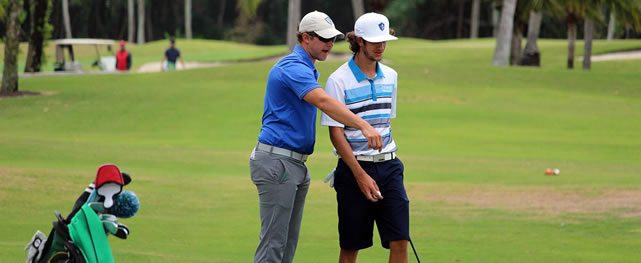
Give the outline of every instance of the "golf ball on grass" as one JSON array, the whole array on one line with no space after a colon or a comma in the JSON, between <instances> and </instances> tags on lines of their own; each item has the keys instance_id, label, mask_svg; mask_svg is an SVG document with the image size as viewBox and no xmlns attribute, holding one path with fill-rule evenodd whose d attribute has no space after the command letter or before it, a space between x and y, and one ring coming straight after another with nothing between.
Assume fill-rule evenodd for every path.
<instances>
[{"instance_id":1,"label":"golf ball on grass","mask_svg":"<svg viewBox=\"0 0 641 263\"><path fill-rule=\"evenodd\" d=\"M560 169L558 168L546 168L545 171L545 175L551 176L555 176L560 174Z\"/></svg>"}]
</instances>

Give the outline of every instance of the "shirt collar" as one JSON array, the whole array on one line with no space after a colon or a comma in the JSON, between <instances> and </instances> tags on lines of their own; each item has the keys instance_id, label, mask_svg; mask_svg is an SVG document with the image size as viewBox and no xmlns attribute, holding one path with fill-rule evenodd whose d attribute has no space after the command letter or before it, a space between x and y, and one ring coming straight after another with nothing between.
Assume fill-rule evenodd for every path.
<instances>
[{"instance_id":1,"label":"shirt collar","mask_svg":"<svg viewBox=\"0 0 641 263\"><path fill-rule=\"evenodd\" d=\"M312 60L305 50L299 45L301 44L297 44L294 48L293 52L302 58L303 58L303 62L308 66L313 69L315 69L314 64L312 61Z\"/></svg>"},{"instance_id":2,"label":"shirt collar","mask_svg":"<svg viewBox=\"0 0 641 263\"><path fill-rule=\"evenodd\" d=\"M360 82L366 79L369 79L362 71L355 62L354 60L354 56L352 56L352 58L348 61L348 65L354 76L356 78L357 82ZM376 74L373 80L374 80L385 77L382 71L378 62L376 62Z\"/></svg>"}]
</instances>

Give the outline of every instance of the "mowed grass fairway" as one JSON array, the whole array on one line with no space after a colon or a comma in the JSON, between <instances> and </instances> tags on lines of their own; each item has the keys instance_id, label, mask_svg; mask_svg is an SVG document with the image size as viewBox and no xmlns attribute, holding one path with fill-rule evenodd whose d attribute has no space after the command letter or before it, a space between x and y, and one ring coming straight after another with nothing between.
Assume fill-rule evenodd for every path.
<instances>
[{"instance_id":1,"label":"mowed grass fairway","mask_svg":"<svg viewBox=\"0 0 641 263\"><path fill-rule=\"evenodd\" d=\"M543 68L499 68L490 66L494 40L436 42L408 39L388 43L385 62L399 72L398 118L392 122L401 160L405 163L405 178L411 202L411 234L423 262L641 262L641 71L641 61L595 62L591 72L565 70L566 41L541 41ZM137 192L142 208L134 218L120 220L132 229L128 240L109 238L117 262L251 262L259 234L258 195L249 177L248 158L259 132L266 76L273 62L265 61L170 73L35 77L20 79L20 90L40 92L45 95L0 100L0 262L24 261L24 246L38 228L48 234L56 209L66 215L79 194L94 177L99 164L114 163L134 177L127 189ZM306 205L302 230L295 262L336 262L338 253L335 192L321 181L335 164L326 127L318 126L316 151L308 163L313 179ZM360 253L359 262L387 262L387 254L375 234L374 247ZM641 47L641 41L595 42L595 53ZM318 62L322 83L343 60ZM543 176L546 167L560 167L560 176ZM336 45L335 51L348 51L344 43Z\"/></svg>"}]
</instances>

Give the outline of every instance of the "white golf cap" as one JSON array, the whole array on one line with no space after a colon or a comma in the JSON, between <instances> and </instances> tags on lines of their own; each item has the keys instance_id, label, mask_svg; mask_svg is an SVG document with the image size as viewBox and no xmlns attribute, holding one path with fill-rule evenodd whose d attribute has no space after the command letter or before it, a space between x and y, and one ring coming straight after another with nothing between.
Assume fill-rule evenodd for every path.
<instances>
[{"instance_id":1,"label":"white golf cap","mask_svg":"<svg viewBox=\"0 0 641 263\"><path fill-rule=\"evenodd\" d=\"M314 11L305 15L302 19L299 25L298 32L314 32L323 38L330 39L338 36L341 38L345 35L336 29L333 22L329 16L324 13L316 11Z\"/></svg>"},{"instance_id":2,"label":"white golf cap","mask_svg":"<svg viewBox=\"0 0 641 263\"><path fill-rule=\"evenodd\" d=\"M356 20L354 28L355 35L364 39L369 42L377 43L392 40L397 40L398 38L394 36L390 35L389 20L383 15L375 13L368 13L361 16Z\"/></svg>"}]
</instances>

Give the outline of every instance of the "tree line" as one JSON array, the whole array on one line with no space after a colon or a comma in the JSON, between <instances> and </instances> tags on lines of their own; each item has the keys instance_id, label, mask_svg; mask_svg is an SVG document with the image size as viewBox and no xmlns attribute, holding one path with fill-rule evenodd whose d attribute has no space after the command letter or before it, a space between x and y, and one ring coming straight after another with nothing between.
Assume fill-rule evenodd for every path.
<instances>
[{"instance_id":1,"label":"tree line","mask_svg":"<svg viewBox=\"0 0 641 263\"><path fill-rule=\"evenodd\" d=\"M579 25L583 25L584 50L582 68L588 71L591 67L592 43L594 38L602 35L603 30L597 30L599 25L607 25L607 39L613 39L618 25L624 29L625 35L629 36L631 32L641 32L641 0L502 0L494 3L500 4L501 11L500 26L496 38L496 44L492 63L497 66L516 65L540 65L540 52L537 45L537 40L540 34L542 19L544 15L550 16L563 22L568 42L567 69L573 69L574 65L576 40L579 32ZM527 40L524 50L521 46L523 31L527 26Z\"/></svg>"},{"instance_id":2,"label":"tree line","mask_svg":"<svg viewBox=\"0 0 641 263\"><path fill-rule=\"evenodd\" d=\"M181 0L0 0L0 34L4 35L5 53L2 93L17 91L17 77L12 77L19 42L30 42L24 72L39 72L41 68L43 43L48 39L73 38L98 38L119 39L140 43L173 37L186 38L220 39L266 45L287 43L290 48L295 44L294 35L301 15L314 10L320 10L330 15L340 31L351 31L355 18L366 12L377 12L386 14L399 36L431 39L444 39L496 37L497 43L493 59L494 65L540 65L540 53L536 44L537 38L568 38L568 68L574 68L574 43L577 37L585 37L587 49L593 38L636 38L640 36L637 32L641 27L641 0L389 0ZM528 36L525 48L521 48L521 38ZM11 85L13 89L5 89L5 78Z\"/></svg>"},{"instance_id":3,"label":"tree line","mask_svg":"<svg viewBox=\"0 0 641 263\"><path fill-rule=\"evenodd\" d=\"M399 35L430 39L451 39L473 37L491 37L495 35L503 0L351 0L199 0L94 0L90 1L76 0L21 0L23 19L21 23L20 41L28 41L32 26L31 19L44 19L51 28L50 37L56 39L68 37L122 39L132 42L142 42L164 39L170 36L189 38L220 39L243 41L258 44L285 44L288 13L288 4L298 2L302 14L315 10L323 11L332 17L338 29L348 30L354 21L354 10L381 12L387 14ZM544 10L541 25L541 38L564 38L566 23L551 9L554 3L563 4L564 0L519 0L518 6L531 6L542 5ZM621 6L621 0L603 0L604 22L610 22L612 37L625 38L635 38L639 36L628 23L623 20L626 16L610 19L608 3L612 6ZM608 23L596 24L598 37L604 37ZM4 20L0 24L0 34L6 34L6 24ZM40 11L33 7L43 6L47 12ZM591 0L576 1L593 5ZM526 29L526 21L519 26ZM10 1L2 0L5 5Z\"/></svg>"}]
</instances>

